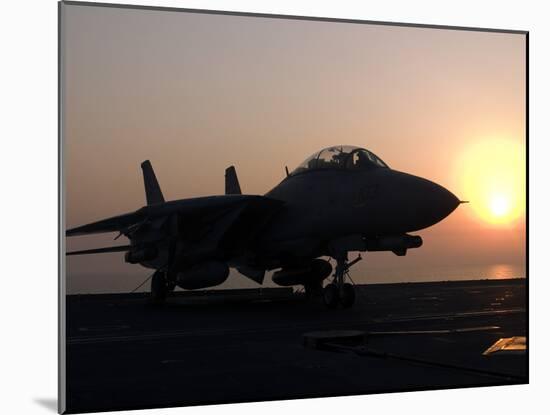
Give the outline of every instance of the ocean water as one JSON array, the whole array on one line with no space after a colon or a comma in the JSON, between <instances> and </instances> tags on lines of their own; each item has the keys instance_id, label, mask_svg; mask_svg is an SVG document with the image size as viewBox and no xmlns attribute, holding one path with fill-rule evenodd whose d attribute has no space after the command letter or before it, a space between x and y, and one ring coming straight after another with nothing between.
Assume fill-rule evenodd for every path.
<instances>
[{"instance_id":1,"label":"ocean water","mask_svg":"<svg viewBox=\"0 0 550 415\"><path fill-rule=\"evenodd\" d=\"M426 267L418 266L406 268L394 266L374 267L366 267L360 272L352 273L352 277L356 283L386 283L409 282L448 281L457 280L500 279L526 278L525 266L518 264L502 264L475 265L477 264L457 266L432 266Z\"/></svg>"},{"instance_id":2,"label":"ocean water","mask_svg":"<svg viewBox=\"0 0 550 415\"><path fill-rule=\"evenodd\" d=\"M477 264L457 266L416 266L404 267L400 265L378 265L366 264L361 267L351 269L350 276L356 284L370 284L412 282L429 282L463 280L500 279L526 278L525 266L518 264L502 264L491 264L481 265ZM233 271L225 284L225 288L248 288L259 286L251 281L242 281L247 279ZM264 286L277 286L271 282L271 273L265 277Z\"/></svg>"},{"instance_id":3,"label":"ocean water","mask_svg":"<svg viewBox=\"0 0 550 415\"><path fill-rule=\"evenodd\" d=\"M382 265L366 264L352 268L351 277L356 284L370 284L408 282L427 282L461 280L526 278L525 266L521 264L508 264L495 264L450 266L422 266ZM67 272L67 282L68 294L103 293L131 292L151 275L151 271L137 266L130 266L113 274L103 271L81 273ZM222 289L257 288L261 286L241 275L232 269L227 282L215 288ZM267 273L262 287L273 287L277 286L271 281L271 273ZM148 281L136 292L141 292L150 290Z\"/></svg>"}]
</instances>

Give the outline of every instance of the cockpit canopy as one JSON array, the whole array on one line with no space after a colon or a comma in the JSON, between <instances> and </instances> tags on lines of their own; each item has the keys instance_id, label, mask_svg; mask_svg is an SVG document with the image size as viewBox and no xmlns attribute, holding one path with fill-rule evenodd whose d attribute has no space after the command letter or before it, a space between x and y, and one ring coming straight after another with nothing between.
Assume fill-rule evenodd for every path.
<instances>
[{"instance_id":1,"label":"cockpit canopy","mask_svg":"<svg viewBox=\"0 0 550 415\"><path fill-rule=\"evenodd\" d=\"M308 171L328 169L363 170L368 170L374 168L388 168L388 166L378 157L373 153L365 149L353 146L336 146L326 148L308 158L290 173L293 175Z\"/></svg>"}]
</instances>

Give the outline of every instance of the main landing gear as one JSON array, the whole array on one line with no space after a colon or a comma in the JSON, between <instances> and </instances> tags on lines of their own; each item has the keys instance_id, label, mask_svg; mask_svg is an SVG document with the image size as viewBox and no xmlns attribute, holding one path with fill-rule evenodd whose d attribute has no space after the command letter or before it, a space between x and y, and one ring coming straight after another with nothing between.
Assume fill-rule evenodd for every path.
<instances>
[{"instance_id":1,"label":"main landing gear","mask_svg":"<svg viewBox=\"0 0 550 415\"><path fill-rule=\"evenodd\" d=\"M352 284L345 282L345 277L348 276L349 270L350 267L361 260L361 256L348 263L347 253L336 257L337 263L333 281L323 289L323 298L325 305L329 308L333 309L340 305L344 308L348 308L352 307L355 301L355 289Z\"/></svg>"},{"instance_id":2,"label":"main landing gear","mask_svg":"<svg viewBox=\"0 0 550 415\"><path fill-rule=\"evenodd\" d=\"M151 281L151 302L155 305L163 305L169 293L173 290L175 286L168 278L168 272L161 270L157 270L153 275Z\"/></svg>"}]
</instances>

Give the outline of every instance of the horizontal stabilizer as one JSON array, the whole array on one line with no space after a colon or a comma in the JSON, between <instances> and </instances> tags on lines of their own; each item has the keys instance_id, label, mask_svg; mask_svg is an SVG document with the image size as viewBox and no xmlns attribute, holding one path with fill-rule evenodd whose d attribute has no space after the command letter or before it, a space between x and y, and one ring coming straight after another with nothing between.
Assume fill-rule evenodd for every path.
<instances>
[{"instance_id":1,"label":"horizontal stabilizer","mask_svg":"<svg viewBox=\"0 0 550 415\"><path fill-rule=\"evenodd\" d=\"M124 252L128 251L131 247L128 245L124 245L126 246L119 246L99 248L93 249L76 251L68 252L66 254L67 256L72 255L81 255L92 254L107 253L120 252Z\"/></svg>"}]
</instances>

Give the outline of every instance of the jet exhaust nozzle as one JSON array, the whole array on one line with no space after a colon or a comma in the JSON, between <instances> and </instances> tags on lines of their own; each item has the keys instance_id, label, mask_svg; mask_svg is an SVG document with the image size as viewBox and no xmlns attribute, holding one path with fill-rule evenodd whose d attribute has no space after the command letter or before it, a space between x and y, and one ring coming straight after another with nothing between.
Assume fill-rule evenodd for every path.
<instances>
[{"instance_id":1,"label":"jet exhaust nozzle","mask_svg":"<svg viewBox=\"0 0 550 415\"><path fill-rule=\"evenodd\" d=\"M158 254L158 249L154 246L147 246L128 251L125 255L125 262L132 264L137 264L142 262L154 260Z\"/></svg>"}]
</instances>

